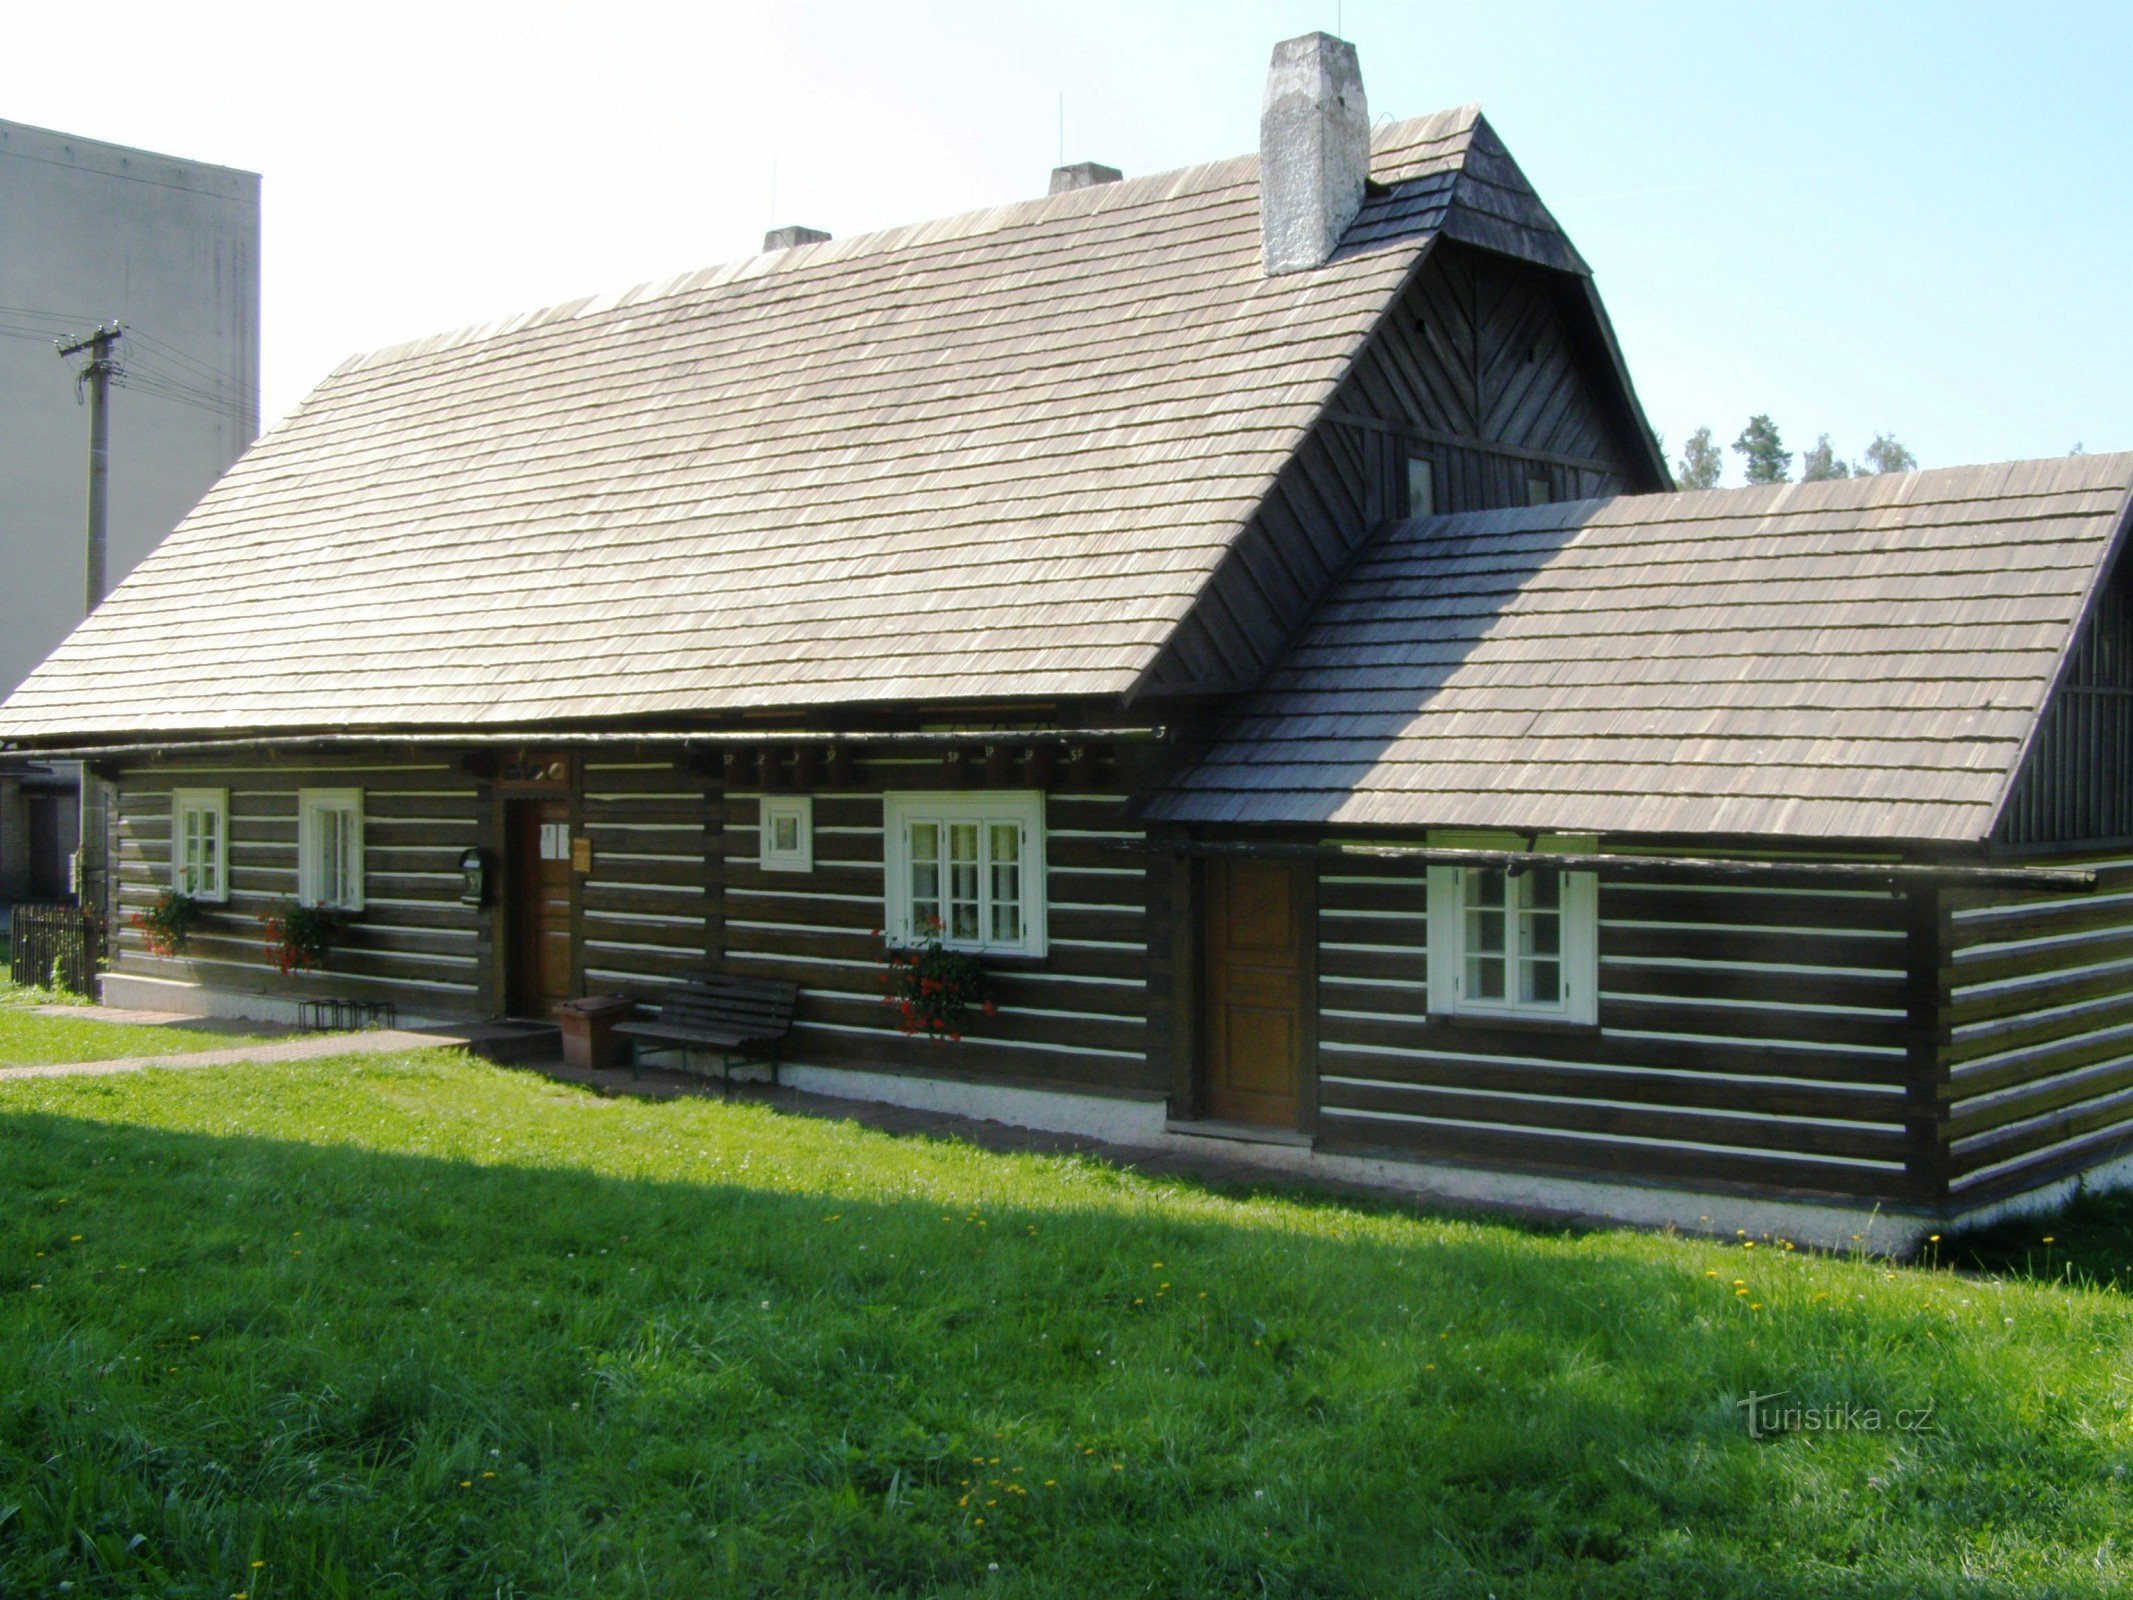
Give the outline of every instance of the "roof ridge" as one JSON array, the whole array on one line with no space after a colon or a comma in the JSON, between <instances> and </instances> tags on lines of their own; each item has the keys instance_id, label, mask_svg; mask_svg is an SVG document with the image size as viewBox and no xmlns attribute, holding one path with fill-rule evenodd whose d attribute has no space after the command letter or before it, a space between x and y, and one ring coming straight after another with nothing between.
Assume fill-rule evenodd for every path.
<instances>
[{"instance_id":1,"label":"roof ridge","mask_svg":"<svg viewBox=\"0 0 2133 1600\"><path fill-rule=\"evenodd\" d=\"M1697 509L1711 516L1737 515L1759 497L1758 514L1786 514L1863 505L1878 496L1883 503L1893 505L1925 499L1963 479L1994 472L2007 477L2025 469L2057 468L2069 478L2030 490L2045 494L2087 492L2119 486L2133 492L2133 450L1965 463L1849 478L1614 495L1585 500L1439 513L1392 524L1401 530L1426 525L1432 534L1453 532L1478 523L1529 522L1536 528L1563 526L1570 520L1590 523L1602 514L1586 508L1608 507L1639 523L1672 514L1667 502L1699 501ZM1974 490L1959 498L1974 498Z\"/></svg>"},{"instance_id":2,"label":"roof ridge","mask_svg":"<svg viewBox=\"0 0 2133 1600\"><path fill-rule=\"evenodd\" d=\"M1254 152L1051 195L1037 196L831 240L737 258L660 279L643 280L619 290L593 293L352 354L332 369L328 379L481 342L530 328L625 307L640 306L752 278L885 254L915 244L981 236L1063 215L1095 215L1223 187L1255 175L1259 156ZM1372 129L1372 158L1409 149L1417 144L1471 134L1483 120L1478 102L1382 123ZM1403 184L1419 174L1404 173L1390 181Z\"/></svg>"}]
</instances>

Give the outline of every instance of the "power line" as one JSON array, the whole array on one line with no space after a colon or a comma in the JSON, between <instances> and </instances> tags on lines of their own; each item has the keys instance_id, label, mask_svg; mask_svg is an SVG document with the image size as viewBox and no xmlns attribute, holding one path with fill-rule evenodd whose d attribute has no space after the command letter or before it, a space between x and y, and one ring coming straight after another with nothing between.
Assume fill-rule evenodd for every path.
<instances>
[{"instance_id":1,"label":"power line","mask_svg":"<svg viewBox=\"0 0 2133 1600\"><path fill-rule=\"evenodd\" d=\"M170 344L130 323L121 323L128 333L182 365L229 388L242 388L241 382L231 374Z\"/></svg>"},{"instance_id":2,"label":"power line","mask_svg":"<svg viewBox=\"0 0 2133 1600\"><path fill-rule=\"evenodd\" d=\"M248 419L242 409L229 402L201 396L197 393L166 385L154 379L127 373L116 378L117 387L206 411L241 425Z\"/></svg>"},{"instance_id":3,"label":"power line","mask_svg":"<svg viewBox=\"0 0 2133 1600\"><path fill-rule=\"evenodd\" d=\"M222 399L233 398L229 386L221 383L205 384L184 370L165 366L152 356L144 360L136 359L129 360L128 367L207 397Z\"/></svg>"},{"instance_id":4,"label":"power line","mask_svg":"<svg viewBox=\"0 0 2133 1600\"><path fill-rule=\"evenodd\" d=\"M196 370L199 376L213 378L234 390L246 387L238 377L130 322L118 322L129 338L153 347L175 362ZM70 333L84 322L95 323L98 319L86 313L72 313L0 304L0 318L33 320L50 324L50 336L56 337Z\"/></svg>"}]
</instances>

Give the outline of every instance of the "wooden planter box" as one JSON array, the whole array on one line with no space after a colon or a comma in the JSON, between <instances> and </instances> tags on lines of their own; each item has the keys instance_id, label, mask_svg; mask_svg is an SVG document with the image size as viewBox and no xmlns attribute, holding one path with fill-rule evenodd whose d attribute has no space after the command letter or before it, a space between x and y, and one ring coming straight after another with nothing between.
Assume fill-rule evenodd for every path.
<instances>
[{"instance_id":1,"label":"wooden planter box","mask_svg":"<svg viewBox=\"0 0 2133 1600\"><path fill-rule=\"evenodd\" d=\"M561 1028L564 1058L568 1065L583 1069L602 1070L622 1065L628 1051L627 1041L615 1035L615 1026L629 1017L635 1009L635 1002L619 996L593 996L557 1005L555 1013Z\"/></svg>"}]
</instances>

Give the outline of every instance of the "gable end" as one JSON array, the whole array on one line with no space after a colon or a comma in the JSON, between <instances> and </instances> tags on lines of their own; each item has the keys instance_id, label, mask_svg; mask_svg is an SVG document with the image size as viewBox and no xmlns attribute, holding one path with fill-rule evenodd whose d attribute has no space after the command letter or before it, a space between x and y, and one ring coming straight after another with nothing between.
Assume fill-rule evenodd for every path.
<instances>
[{"instance_id":1,"label":"gable end","mask_svg":"<svg viewBox=\"0 0 2133 1600\"><path fill-rule=\"evenodd\" d=\"M1441 243L1432 247L1267 495L1137 692L1156 695L1230 693L1259 684L1375 529L1414 510L1407 502L1410 459L1428 463L1436 512L1474 511L1665 489L1664 468L1584 279L1471 247Z\"/></svg>"},{"instance_id":2,"label":"gable end","mask_svg":"<svg viewBox=\"0 0 2133 1600\"><path fill-rule=\"evenodd\" d=\"M2124 560L2114 560L2073 640L1994 828L1993 843L2010 848L2133 839L2133 574Z\"/></svg>"}]
</instances>

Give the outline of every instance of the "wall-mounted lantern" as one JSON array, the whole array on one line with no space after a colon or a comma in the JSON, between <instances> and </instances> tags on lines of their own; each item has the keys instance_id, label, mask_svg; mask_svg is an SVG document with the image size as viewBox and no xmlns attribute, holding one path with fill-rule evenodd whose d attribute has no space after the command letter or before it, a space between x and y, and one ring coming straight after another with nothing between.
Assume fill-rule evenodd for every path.
<instances>
[{"instance_id":1,"label":"wall-mounted lantern","mask_svg":"<svg viewBox=\"0 0 2133 1600\"><path fill-rule=\"evenodd\" d=\"M478 847L470 847L462 852L458 866L462 877L461 903L479 909L488 903L489 874L487 852Z\"/></svg>"}]
</instances>

